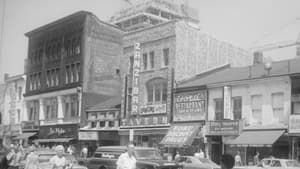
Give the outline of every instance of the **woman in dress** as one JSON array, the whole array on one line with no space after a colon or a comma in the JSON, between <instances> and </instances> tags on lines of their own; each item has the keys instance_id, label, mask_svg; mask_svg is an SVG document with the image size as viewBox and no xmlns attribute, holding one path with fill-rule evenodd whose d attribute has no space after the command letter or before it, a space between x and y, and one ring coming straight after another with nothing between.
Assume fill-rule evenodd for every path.
<instances>
[{"instance_id":1,"label":"woman in dress","mask_svg":"<svg viewBox=\"0 0 300 169\"><path fill-rule=\"evenodd\" d=\"M35 148L36 147L32 146L30 148L30 153L27 155L25 167L24 169L41 169L39 168L39 164L38 155L36 153Z\"/></svg>"}]
</instances>

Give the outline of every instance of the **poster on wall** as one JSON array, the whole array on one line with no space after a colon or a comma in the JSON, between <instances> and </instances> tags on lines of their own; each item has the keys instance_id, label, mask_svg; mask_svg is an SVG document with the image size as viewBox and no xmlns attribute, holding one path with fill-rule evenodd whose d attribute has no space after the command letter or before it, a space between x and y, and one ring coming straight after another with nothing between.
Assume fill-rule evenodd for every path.
<instances>
[{"instance_id":1,"label":"poster on wall","mask_svg":"<svg viewBox=\"0 0 300 169\"><path fill-rule=\"evenodd\" d=\"M193 91L189 92L175 93L174 96L174 118L173 116L174 121L200 121L205 120L206 116L206 106L207 92L206 90L203 90L199 91Z\"/></svg>"}]
</instances>

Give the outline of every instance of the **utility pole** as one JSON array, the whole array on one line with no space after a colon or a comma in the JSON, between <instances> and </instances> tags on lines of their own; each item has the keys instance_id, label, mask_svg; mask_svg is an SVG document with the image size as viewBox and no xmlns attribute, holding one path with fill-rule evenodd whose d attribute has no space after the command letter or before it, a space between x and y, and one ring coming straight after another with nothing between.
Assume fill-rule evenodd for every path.
<instances>
[{"instance_id":1,"label":"utility pole","mask_svg":"<svg viewBox=\"0 0 300 169\"><path fill-rule=\"evenodd\" d=\"M2 52L3 54L2 50L3 52L3 43L4 27L5 11L5 0L0 0L1 4L1 9L0 11L2 11L0 15L1 20L0 21L1 21L0 26L0 84L3 80L3 57Z\"/></svg>"}]
</instances>

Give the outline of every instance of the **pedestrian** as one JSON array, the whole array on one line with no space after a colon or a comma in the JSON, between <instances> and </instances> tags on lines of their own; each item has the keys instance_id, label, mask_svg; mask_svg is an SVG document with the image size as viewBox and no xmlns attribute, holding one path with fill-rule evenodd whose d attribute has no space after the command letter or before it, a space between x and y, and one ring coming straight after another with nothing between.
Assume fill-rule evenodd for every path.
<instances>
[{"instance_id":1,"label":"pedestrian","mask_svg":"<svg viewBox=\"0 0 300 169\"><path fill-rule=\"evenodd\" d=\"M204 152L203 152L201 148L200 149L199 158L205 158Z\"/></svg>"},{"instance_id":2,"label":"pedestrian","mask_svg":"<svg viewBox=\"0 0 300 169\"><path fill-rule=\"evenodd\" d=\"M83 158L87 158L88 153L88 149L87 146L84 146L81 151L81 155Z\"/></svg>"},{"instance_id":3,"label":"pedestrian","mask_svg":"<svg viewBox=\"0 0 300 169\"><path fill-rule=\"evenodd\" d=\"M19 145L16 149L15 165L18 169L21 163L23 152L21 146Z\"/></svg>"},{"instance_id":4,"label":"pedestrian","mask_svg":"<svg viewBox=\"0 0 300 169\"><path fill-rule=\"evenodd\" d=\"M16 162L16 152L15 147L11 146L10 145L10 150L9 152L6 156L6 157L8 164L8 169L17 169Z\"/></svg>"},{"instance_id":5,"label":"pedestrian","mask_svg":"<svg viewBox=\"0 0 300 169\"><path fill-rule=\"evenodd\" d=\"M242 166L241 158L240 153L241 152L237 151L237 155L236 153L234 160L235 162L235 166Z\"/></svg>"},{"instance_id":6,"label":"pedestrian","mask_svg":"<svg viewBox=\"0 0 300 169\"><path fill-rule=\"evenodd\" d=\"M180 158L180 155L179 151L176 151L176 154L174 160L178 160L176 159Z\"/></svg>"},{"instance_id":7,"label":"pedestrian","mask_svg":"<svg viewBox=\"0 0 300 169\"><path fill-rule=\"evenodd\" d=\"M71 154L72 155L73 154L73 150L71 145L69 145L67 149L67 153Z\"/></svg>"},{"instance_id":8,"label":"pedestrian","mask_svg":"<svg viewBox=\"0 0 300 169\"><path fill-rule=\"evenodd\" d=\"M127 148L127 152L124 153L120 155L116 163L117 167L117 169L136 169L136 160L134 152L134 145L132 144L128 144Z\"/></svg>"},{"instance_id":9,"label":"pedestrian","mask_svg":"<svg viewBox=\"0 0 300 169\"><path fill-rule=\"evenodd\" d=\"M232 169L235 163L235 159L229 154L223 154L221 157L221 169Z\"/></svg>"},{"instance_id":10,"label":"pedestrian","mask_svg":"<svg viewBox=\"0 0 300 169\"><path fill-rule=\"evenodd\" d=\"M52 165L53 166L52 169L65 169L63 168L67 167L66 160L64 156L63 155L64 151L64 147L62 145L58 145L57 147L56 145L55 152L56 150L56 155L51 158L50 161L50 162Z\"/></svg>"},{"instance_id":11,"label":"pedestrian","mask_svg":"<svg viewBox=\"0 0 300 169\"><path fill-rule=\"evenodd\" d=\"M36 154L36 150L35 146L31 146L29 149L30 152L29 153L26 158L25 168L23 169L41 169L39 168L39 164L38 155Z\"/></svg>"},{"instance_id":12,"label":"pedestrian","mask_svg":"<svg viewBox=\"0 0 300 169\"><path fill-rule=\"evenodd\" d=\"M258 165L259 161L260 161L259 158L259 152L256 152L256 154L253 159L254 163L254 165Z\"/></svg>"}]
</instances>

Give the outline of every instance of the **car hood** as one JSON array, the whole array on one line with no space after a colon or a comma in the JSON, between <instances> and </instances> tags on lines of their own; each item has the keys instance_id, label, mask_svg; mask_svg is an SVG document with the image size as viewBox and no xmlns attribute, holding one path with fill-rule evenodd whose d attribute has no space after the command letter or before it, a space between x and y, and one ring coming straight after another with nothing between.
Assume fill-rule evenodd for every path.
<instances>
[{"instance_id":1,"label":"car hood","mask_svg":"<svg viewBox=\"0 0 300 169\"><path fill-rule=\"evenodd\" d=\"M155 159L151 160L153 159L139 159L138 161L137 159L137 164L149 164L157 166L174 166L179 165L174 162L172 160L171 162L166 160Z\"/></svg>"}]
</instances>

